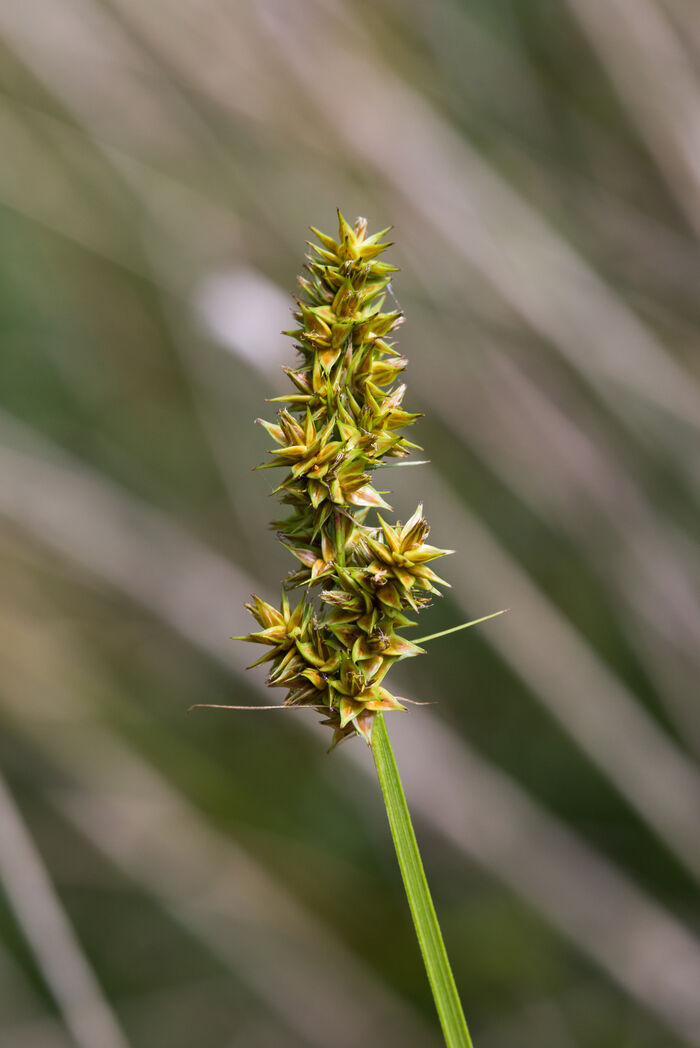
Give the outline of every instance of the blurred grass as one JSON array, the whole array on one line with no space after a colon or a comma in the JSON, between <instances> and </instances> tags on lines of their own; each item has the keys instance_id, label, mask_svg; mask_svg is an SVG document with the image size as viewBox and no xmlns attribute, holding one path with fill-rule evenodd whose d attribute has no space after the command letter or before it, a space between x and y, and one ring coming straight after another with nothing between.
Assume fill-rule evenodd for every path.
<instances>
[{"instance_id":1,"label":"blurred grass","mask_svg":"<svg viewBox=\"0 0 700 1048\"><path fill-rule=\"evenodd\" d=\"M279 384L278 361L288 358L274 287L288 293L299 268L307 223L329 226L336 206L394 225L410 403L426 412L418 437L433 465L386 475L399 516L409 513L423 493L439 544L458 545L454 594L425 615L424 634L461 620L465 606L474 616L511 604L509 623L438 641L410 670L415 696L439 700L432 711L413 712L413 734L400 738L419 771L422 717L446 724L585 844L607 859L697 946L700 836L694 817L699 746L697 193L678 136L692 148L700 99L696 92L700 23L692 4L646 1L638 17L653 17L650 52L642 51L632 6L611 4L609 41L579 2L520 5L441 0L435 4L31 1L0 12L0 408L255 578L272 595L288 566L265 521L272 515L268 478L248 468L263 457L266 442L253 418ZM209 636L208 655L124 584L52 544L47 490L23 490L6 459L0 540L3 677L0 764L86 954L132 1046L436 1044L431 1006L372 783L342 759L326 758L320 738L290 717L184 713L193 701L257 700L233 673L244 656L224 639L239 626L244 593L231 591L229 619L206 621L208 589L173 593ZM476 1044L646 1047L700 1044L692 961L671 952L659 925L618 926L606 956L595 960L576 927L577 902L597 890L583 878L571 885L570 931L557 924L557 892L535 905L525 874L520 895L482 846L475 817L462 849L424 814L418 824L426 863ZM6 898L0 910L1 962L18 991L0 996L0 1043L24 1048L67 1044L56 1007ZM187 822L166 821L167 834L140 866L137 854L108 850L164 800L149 775L129 781L127 763L100 783L100 746L124 745L187 803ZM252 895L257 877L234 879L214 900L205 893L227 884L224 841L270 876L273 898L292 896L306 916L289 940L289 927L265 920ZM160 544L126 519L107 536L97 517L78 517L80 540L104 555ZM649 761L620 718L619 692L633 696L636 724L654 727ZM237 289L259 288L258 314L266 326L251 364L249 316ZM693 74L674 87L660 42L670 39ZM585 741L576 726L576 705L589 701L600 731ZM284 946L299 953L300 974L266 966ZM537 591L499 589L513 564ZM453 536L483 527L491 545L459 545ZM576 662L552 642L563 626L575 641ZM623 933L644 944L638 956L614 950ZM513 864L530 857L521 838L512 837ZM22 440L1 426L3 444Z\"/></svg>"}]
</instances>

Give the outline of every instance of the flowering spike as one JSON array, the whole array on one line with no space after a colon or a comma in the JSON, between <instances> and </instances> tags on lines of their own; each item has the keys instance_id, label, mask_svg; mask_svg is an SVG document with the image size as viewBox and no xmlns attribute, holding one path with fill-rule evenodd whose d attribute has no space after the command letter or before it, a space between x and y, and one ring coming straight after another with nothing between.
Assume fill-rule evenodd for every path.
<instances>
[{"instance_id":1,"label":"flowering spike","mask_svg":"<svg viewBox=\"0 0 700 1048\"><path fill-rule=\"evenodd\" d=\"M383 312L384 295L395 267L377 259L390 245L381 241L389 229L367 236L367 220L358 218L352 227L338 211L338 240L310 226L321 246L310 245L305 276L299 278L300 296L293 314L298 327L290 332L302 359L295 368L284 368L296 392L274 399L283 405L274 423L257 419L274 441L271 460L259 468L283 467L286 476L274 491L291 512L275 525L280 540L295 558L296 567L285 580L279 610L255 596L247 607L262 629L241 638L269 648L257 662L272 663L267 685L287 688L286 706L306 706L323 710L333 734L332 748L356 733L370 743L377 712L406 709L381 683L394 662L424 653L422 649L396 632L416 624L405 615L426 606L442 581L426 564L449 552L426 544L429 528L421 504L405 524L393 524L377 514L377 524L366 523L369 513L392 509L372 483L374 470L406 457L418 446L404 438L401 431L421 417L402 408L406 387L399 380L406 362L386 339L404 320L401 311ZM302 586L302 596L293 609L286 591Z\"/></svg>"}]
</instances>

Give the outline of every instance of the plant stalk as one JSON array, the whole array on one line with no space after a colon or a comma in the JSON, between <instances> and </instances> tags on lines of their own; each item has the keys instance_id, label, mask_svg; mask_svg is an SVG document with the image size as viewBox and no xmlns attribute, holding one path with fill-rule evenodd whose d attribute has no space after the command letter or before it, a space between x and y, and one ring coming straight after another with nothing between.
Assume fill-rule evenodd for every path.
<instances>
[{"instance_id":1,"label":"plant stalk","mask_svg":"<svg viewBox=\"0 0 700 1048\"><path fill-rule=\"evenodd\" d=\"M372 728L371 745L400 869L420 948L443 1032L447 1048L473 1048L426 878L397 766L382 713L378 713Z\"/></svg>"}]
</instances>

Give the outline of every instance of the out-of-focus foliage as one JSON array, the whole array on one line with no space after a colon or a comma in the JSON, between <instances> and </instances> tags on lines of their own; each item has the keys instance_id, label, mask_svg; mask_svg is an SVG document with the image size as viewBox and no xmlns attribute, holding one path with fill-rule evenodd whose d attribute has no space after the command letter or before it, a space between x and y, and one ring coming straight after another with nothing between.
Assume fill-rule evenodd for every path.
<instances>
[{"instance_id":1,"label":"out-of-focus foliage","mask_svg":"<svg viewBox=\"0 0 700 1048\"><path fill-rule=\"evenodd\" d=\"M401 338L415 407L426 415L412 430L433 466L385 472L401 520L423 499L436 544L457 549L444 571L454 589L420 621L425 634L509 605L509 615L429 645L429 655L406 668L399 689L438 706L394 716L390 724L457 980L478 1048L700 1046L700 723L699 446L700 410L700 16L692 0L565 0L540 4L345 0L29 0L0 6L0 770L0 1043L5 1048L108 1048L438 1046L439 1039L369 757L359 739L329 757L312 713L185 713L190 704L264 701L230 635L247 629L242 603L253 589L272 600L289 562L267 533L269 474L249 470L264 456L266 434L250 424L293 360L283 335L307 223L330 226L336 209L396 228L394 296L409 319Z\"/></svg>"}]
</instances>

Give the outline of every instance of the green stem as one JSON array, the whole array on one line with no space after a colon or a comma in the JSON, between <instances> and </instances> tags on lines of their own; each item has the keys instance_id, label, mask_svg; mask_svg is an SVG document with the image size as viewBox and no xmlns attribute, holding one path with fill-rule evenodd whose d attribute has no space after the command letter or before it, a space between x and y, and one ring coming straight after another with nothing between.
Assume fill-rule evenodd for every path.
<instances>
[{"instance_id":1,"label":"green stem","mask_svg":"<svg viewBox=\"0 0 700 1048\"><path fill-rule=\"evenodd\" d=\"M335 556L336 562L340 567L345 567L345 536L344 523L339 513L336 511L334 515L335 549Z\"/></svg>"},{"instance_id":2,"label":"green stem","mask_svg":"<svg viewBox=\"0 0 700 1048\"><path fill-rule=\"evenodd\" d=\"M390 827L409 905L422 955L445 1039L448 1048L473 1048L429 889L395 759L383 715L378 713L373 724L371 745L386 808Z\"/></svg>"}]
</instances>

